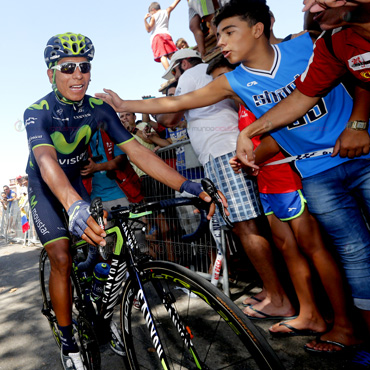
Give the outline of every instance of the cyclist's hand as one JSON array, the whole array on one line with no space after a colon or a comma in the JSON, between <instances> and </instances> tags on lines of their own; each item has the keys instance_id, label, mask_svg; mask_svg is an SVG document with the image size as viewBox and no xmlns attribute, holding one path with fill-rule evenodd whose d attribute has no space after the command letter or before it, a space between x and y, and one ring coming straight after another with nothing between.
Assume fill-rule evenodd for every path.
<instances>
[{"instance_id":1,"label":"cyclist's hand","mask_svg":"<svg viewBox=\"0 0 370 370\"><path fill-rule=\"evenodd\" d=\"M82 200L77 200L79 201L74 202L68 210L69 222L69 229L71 233L81 238L87 242L94 245L98 244L102 246L106 244L105 240L102 238L106 236L104 231L95 221L91 216L90 209L90 204Z\"/></svg>"},{"instance_id":2,"label":"cyclist's hand","mask_svg":"<svg viewBox=\"0 0 370 370\"><path fill-rule=\"evenodd\" d=\"M208 203L212 202L211 196L205 192L201 184L188 180L181 185L180 192L182 197L189 197L196 196ZM229 212L227 210L227 203L226 199L220 191L216 191L220 197L225 210L225 214L229 215ZM210 220L215 212L216 207L214 203L212 203L208 212L207 219Z\"/></svg>"}]
</instances>

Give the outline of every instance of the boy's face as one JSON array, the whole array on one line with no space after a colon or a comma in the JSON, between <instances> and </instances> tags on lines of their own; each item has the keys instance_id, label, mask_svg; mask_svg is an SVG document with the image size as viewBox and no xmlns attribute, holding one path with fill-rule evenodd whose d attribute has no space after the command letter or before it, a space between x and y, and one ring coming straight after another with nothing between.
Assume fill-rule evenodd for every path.
<instances>
[{"instance_id":1,"label":"boy's face","mask_svg":"<svg viewBox=\"0 0 370 370\"><path fill-rule=\"evenodd\" d=\"M243 62L249 58L253 50L256 39L255 32L256 25L250 28L249 24L238 16L227 18L221 21L217 29L219 38L218 39L218 43L225 58L232 64Z\"/></svg>"}]
</instances>

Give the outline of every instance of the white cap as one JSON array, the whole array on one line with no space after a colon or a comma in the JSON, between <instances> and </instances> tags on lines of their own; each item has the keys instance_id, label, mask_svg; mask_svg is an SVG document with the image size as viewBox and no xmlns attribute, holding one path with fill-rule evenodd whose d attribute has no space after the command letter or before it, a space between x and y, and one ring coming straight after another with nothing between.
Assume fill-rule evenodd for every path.
<instances>
[{"instance_id":1,"label":"white cap","mask_svg":"<svg viewBox=\"0 0 370 370\"><path fill-rule=\"evenodd\" d=\"M181 60L189 58L197 58L202 59L200 53L190 48L185 48L187 49L182 49L174 53L171 59L170 65L169 66L162 78L169 80L173 77L171 72L179 64Z\"/></svg>"}]
</instances>

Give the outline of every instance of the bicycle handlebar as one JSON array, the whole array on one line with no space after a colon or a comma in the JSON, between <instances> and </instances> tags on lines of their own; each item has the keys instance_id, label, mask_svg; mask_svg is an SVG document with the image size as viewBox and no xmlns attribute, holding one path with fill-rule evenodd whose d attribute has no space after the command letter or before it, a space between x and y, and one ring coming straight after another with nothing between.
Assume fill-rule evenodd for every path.
<instances>
[{"instance_id":1,"label":"bicycle handlebar","mask_svg":"<svg viewBox=\"0 0 370 370\"><path fill-rule=\"evenodd\" d=\"M126 220L140 217L147 212L162 210L169 208L187 205L192 205L199 209L208 211L211 204L196 197L192 198L174 198L153 202L146 203L132 206L133 207L120 207L116 209L112 209L109 213L108 219L122 219ZM224 220L228 228L233 228L233 225L226 214L224 208L221 197L212 181L207 178L201 180L204 191L209 195L218 208L222 217ZM101 198L95 198L92 202L90 208L91 214L96 221L101 225L103 225L103 207L101 202Z\"/></svg>"}]
</instances>

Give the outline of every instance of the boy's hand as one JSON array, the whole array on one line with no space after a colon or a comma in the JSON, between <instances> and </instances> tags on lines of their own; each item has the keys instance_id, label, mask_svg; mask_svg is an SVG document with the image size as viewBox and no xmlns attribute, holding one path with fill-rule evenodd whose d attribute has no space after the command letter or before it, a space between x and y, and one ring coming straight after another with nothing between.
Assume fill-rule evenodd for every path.
<instances>
[{"instance_id":1,"label":"boy's hand","mask_svg":"<svg viewBox=\"0 0 370 370\"><path fill-rule=\"evenodd\" d=\"M253 169L258 170L259 168L256 164L255 166L254 146L252 140L242 131L238 136L236 153L238 158L242 164Z\"/></svg>"},{"instance_id":2,"label":"boy's hand","mask_svg":"<svg viewBox=\"0 0 370 370\"><path fill-rule=\"evenodd\" d=\"M115 111L118 112L120 111L120 107L124 102L114 91L107 89L103 89L104 91L104 93L96 93L95 96L108 104L112 106Z\"/></svg>"},{"instance_id":3,"label":"boy's hand","mask_svg":"<svg viewBox=\"0 0 370 370\"><path fill-rule=\"evenodd\" d=\"M151 14L149 13L147 13L144 18L144 20L147 20L150 16L151 18Z\"/></svg>"},{"instance_id":4,"label":"boy's hand","mask_svg":"<svg viewBox=\"0 0 370 370\"><path fill-rule=\"evenodd\" d=\"M242 164L239 159L235 156L230 159L229 164L230 164L232 168L235 173L241 173L242 165Z\"/></svg>"}]
</instances>

